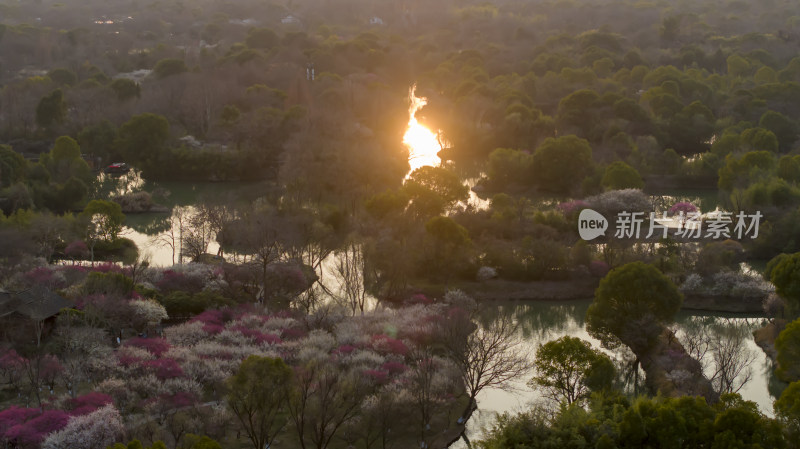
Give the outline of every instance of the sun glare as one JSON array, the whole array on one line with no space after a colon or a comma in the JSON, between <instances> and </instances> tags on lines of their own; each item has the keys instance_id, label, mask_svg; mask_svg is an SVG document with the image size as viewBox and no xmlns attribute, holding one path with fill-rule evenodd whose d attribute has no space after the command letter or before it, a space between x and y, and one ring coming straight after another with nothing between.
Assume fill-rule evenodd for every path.
<instances>
[{"instance_id":1,"label":"sun glare","mask_svg":"<svg viewBox=\"0 0 800 449\"><path fill-rule=\"evenodd\" d=\"M441 149L436 134L417 122L415 115L417 111L426 105L426 98L415 97L415 85L410 89L409 96L410 103L408 127L403 139L403 143L409 148L409 162L411 171L423 166L436 166L440 164L442 160L436 155Z\"/></svg>"}]
</instances>

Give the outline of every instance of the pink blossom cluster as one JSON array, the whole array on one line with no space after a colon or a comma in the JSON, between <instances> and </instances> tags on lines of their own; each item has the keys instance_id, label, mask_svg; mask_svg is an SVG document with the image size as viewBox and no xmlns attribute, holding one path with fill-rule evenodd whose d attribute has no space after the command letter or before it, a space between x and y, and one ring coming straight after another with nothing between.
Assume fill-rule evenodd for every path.
<instances>
[{"instance_id":1,"label":"pink blossom cluster","mask_svg":"<svg viewBox=\"0 0 800 449\"><path fill-rule=\"evenodd\" d=\"M38 447L41 442L49 435L62 429L68 424L70 418L89 414L111 403L111 398L107 395L92 392L68 401L69 410L56 410L52 409L44 410L37 408L27 408L12 406L0 412L0 441L13 447L30 448Z\"/></svg>"},{"instance_id":2,"label":"pink blossom cluster","mask_svg":"<svg viewBox=\"0 0 800 449\"><path fill-rule=\"evenodd\" d=\"M679 215L681 212L685 215L699 211L698 208L690 202L678 202L669 208L669 215Z\"/></svg>"}]
</instances>

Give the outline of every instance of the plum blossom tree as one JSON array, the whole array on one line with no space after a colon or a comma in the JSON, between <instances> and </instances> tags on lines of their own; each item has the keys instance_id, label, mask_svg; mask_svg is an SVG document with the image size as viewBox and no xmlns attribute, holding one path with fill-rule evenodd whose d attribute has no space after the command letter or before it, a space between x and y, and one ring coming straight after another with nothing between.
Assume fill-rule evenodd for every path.
<instances>
[{"instance_id":1,"label":"plum blossom tree","mask_svg":"<svg viewBox=\"0 0 800 449\"><path fill-rule=\"evenodd\" d=\"M120 413L113 405L109 404L88 414L71 417L64 428L48 435L42 443L41 449L61 449L65 448L76 449L91 449L107 447L120 439L124 435L125 429Z\"/></svg>"},{"instance_id":2,"label":"plum blossom tree","mask_svg":"<svg viewBox=\"0 0 800 449\"><path fill-rule=\"evenodd\" d=\"M25 373L26 359L20 355L14 350L14 349L10 349L0 356L0 372L11 386L18 389Z\"/></svg>"},{"instance_id":3,"label":"plum blossom tree","mask_svg":"<svg viewBox=\"0 0 800 449\"><path fill-rule=\"evenodd\" d=\"M3 436L4 440L13 447L28 448L38 447L39 443L49 434L62 429L68 422L70 418L66 412L58 410L47 410L38 414L9 428ZM32 416L26 412L21 413L29 417Z\"/></svg>"},{"instance_id":4,"label":"plum blossom tree","mask_svg":"<svg viewBox=\"0 0 800 449\"><path fill-rule=\"evenodd\" d=\"M130 302L133 313L132 322L134 329L140 332L156 327L164 320L168 318L167 310L156 301L152 299L136 300Z\"/></svg>"}]
</instances>

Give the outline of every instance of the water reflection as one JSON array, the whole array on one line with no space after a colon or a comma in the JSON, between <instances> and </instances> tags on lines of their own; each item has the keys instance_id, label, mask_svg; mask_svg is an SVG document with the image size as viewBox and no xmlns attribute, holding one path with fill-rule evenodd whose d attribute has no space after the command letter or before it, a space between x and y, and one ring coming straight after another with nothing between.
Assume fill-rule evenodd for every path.
<instances>
[{"instance_id":1,"label":"water reflection","mask_svg":"<svg viewBox=\"0 0 800 449\"><path fill-rule=\"evenodd\" d=\"M593 347L600 348L599 342L589 336L585 329L585 314L592 299L572 301L523 301L490 303L481 314L480 321L489 322L501 315L509 315L518 320L521 335L525 341L525 349L534 354L539 345L566 335L590 341ZM700 323L718 326L731 326L746 336L743 349L752 353L755 358L751 366L753 377L739 392L746 400L755 401L763 413L772 416L772 404L784 386L775 380L771 362L753 340L751 331L763 325L763 318L759 317L717 313L703 313L681 311L676 320L678 330ZM473 442L480 439L486 430L491 428L497 413L507 412L512 413L529 409L533 403L541 400L540 394L526 385L529 378L517 380L513 385L518 391L513 393L497 389L486 389L478 395L479 410L467 425L467 437ZM624 350L604 351L620 361L626 356ZM452 448L465 449L467 445L460 439Z\"/></svg>"},{"instance_id":2,"label":"water reflection","mask_svg":"<svg viewBox=\"0 0 800 449\"><path fill-rule=\"evenodd\" d=\"M688 190L677 189L667 192L651 193L654 211L663 211L667 210L673 205L679 202L688 202L693 204L704 212L714 211L717 207L724 208L724 202L716 190Z\"/></svg>"}]
</instances>

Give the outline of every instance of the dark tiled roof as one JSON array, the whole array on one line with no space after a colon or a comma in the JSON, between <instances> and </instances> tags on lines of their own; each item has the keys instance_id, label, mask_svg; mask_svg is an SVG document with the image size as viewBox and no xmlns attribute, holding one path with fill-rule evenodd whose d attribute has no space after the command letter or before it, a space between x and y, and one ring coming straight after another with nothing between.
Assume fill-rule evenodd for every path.
<instances>
[{"instance_id":1,"label":"dark tiled roof","mask_svg":"<svg viewBox=\"0 0 800 449\"><path fill-rule=\"evenodd\" d=\"M0 291L0 317L6 316L15 312L35 320L43 320L57 314L61 309L72 306L71 302L57 294L46 288L41 286L35 286L30 289L18 292L10 292Z\"/></svg>"}]
</instances>

